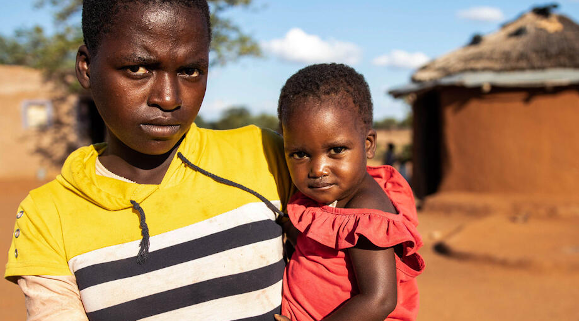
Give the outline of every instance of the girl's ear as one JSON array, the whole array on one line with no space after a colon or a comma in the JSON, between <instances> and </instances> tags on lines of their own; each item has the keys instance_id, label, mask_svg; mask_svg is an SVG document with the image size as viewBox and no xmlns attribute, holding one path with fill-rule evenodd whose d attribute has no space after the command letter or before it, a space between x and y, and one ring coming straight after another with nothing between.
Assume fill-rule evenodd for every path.
<instances>
[{"instance_id":1,"label":"girl's ear","mask_svg":"<svg viewBox=\"0 0 579 321\"><path fill-rule=\"evenodd\" d=\"M81 45L77 52L75 69L77 78L82 87L86 89L90 89L90 55L88 49L85 45Z\"/></svg>"},{"instance_id":2,"label":"girl's ear","mask_svg":"<svg viewBox=\"0 0 579 321\"><path fill-rule=\"evenodd\" d=\"M367 159L370 159L374 158L376 149L376 144L377 134L375 130L374 129L370 129L367 133L365 140L365 147Z\"/></svg>"}]
</instances>

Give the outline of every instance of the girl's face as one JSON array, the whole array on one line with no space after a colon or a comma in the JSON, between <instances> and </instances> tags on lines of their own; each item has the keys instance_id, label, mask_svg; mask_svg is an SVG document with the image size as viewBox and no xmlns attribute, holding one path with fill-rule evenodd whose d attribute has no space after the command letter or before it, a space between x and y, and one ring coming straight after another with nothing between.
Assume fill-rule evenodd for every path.
<instances>
[{"instance_id":1,"label":"girl's face","mask_svg":"<svg viewBox=\"0 0 579 321\"><path fill-rule=\"evenodd\" d=\"M205 93L209 60L209 37L205 18L198 9L160 4L145 5L136 3L120 11L112 25L112 30L103 36L97 51L92 57L84 45L80 48L77 60L77 73L81 84L86 88L91 90L94 101L111 135L109 141L109 149L113 152L113 145L119 147L114 149L115 153L121 154L130 149L146 155L160 155L172 150L189 129L199 110Z\"/></svg>"},{"instance_id":2,"label":"girl's face","mask_svg":"<svg viewBox=\"0 0 579 321\"><path fill-rule=\"evenodd\" d=\"M343 207L356 194L366 174L367 158L373 158L375 150L376 131L369 129L364 129L356 108L350 98L341 97L333 98L307 98L294 102L300 106L282 122L285 156L293 182L302 193L320 203L330 204L337 200L337 207ZM336 107L337 103L343 106Z\"/></svg>"}]
</instances>

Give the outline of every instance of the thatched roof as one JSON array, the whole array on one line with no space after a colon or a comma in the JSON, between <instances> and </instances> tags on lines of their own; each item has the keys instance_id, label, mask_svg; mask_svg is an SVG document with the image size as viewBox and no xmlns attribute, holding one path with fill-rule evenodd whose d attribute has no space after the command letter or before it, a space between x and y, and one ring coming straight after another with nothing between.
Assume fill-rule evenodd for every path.
<instances>
[{"instance_id":1,"label":"thatched roof","mask_svg":"<svg viewBox=\"0 0 579 321\"><path fill-rule=\"evenodd\" d=\"M423 82L437 80L450 75L467 72L490 71L497 72L552 69L550 68L579 69L579 26L566 16L551 13L551 7L534 8L513 21L505 24L497 32L482 36L475 36L469 44L434 60L417 70L412 77L412 82Z\"/></svg>"}]
</instances>

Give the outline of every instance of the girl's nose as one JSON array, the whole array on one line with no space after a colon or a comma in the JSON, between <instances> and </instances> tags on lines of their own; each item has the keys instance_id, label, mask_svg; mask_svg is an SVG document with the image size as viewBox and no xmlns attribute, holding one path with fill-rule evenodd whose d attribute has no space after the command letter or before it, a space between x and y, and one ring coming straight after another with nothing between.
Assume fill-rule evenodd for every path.
<instances>
[{"instance_id":1,"label":"girl's nose","mask_svg":"<svg viewBox=\"0 0 579 321\"><path fill-rule=\"evenodd\" d=\"M150 92L148 104L151 106L157 107L165 111L171 111L179 108L182 104L178 82L178 76L165 72L159 72L154 79L153 87Z\"/></svg>"},{"instance_id":2,"label":"girl's nose","mask_svg":"<svg viewBox=\"0 0 579 321\"><path fill-rule=\"evenodd\" d=\"M312 159L310 168L309 177L312 178L317 178L330 175L329 174L329 165L324 157L320 157L322 158L318 158Z\"/></svg>"}]
</instances>

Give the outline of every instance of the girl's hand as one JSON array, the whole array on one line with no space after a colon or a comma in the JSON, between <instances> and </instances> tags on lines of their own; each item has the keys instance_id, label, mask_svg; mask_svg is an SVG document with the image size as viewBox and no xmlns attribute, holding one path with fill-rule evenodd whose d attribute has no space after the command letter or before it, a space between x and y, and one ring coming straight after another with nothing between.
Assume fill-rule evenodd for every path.
<instances>
[{"instance_id":1,"label":"girl's hand","mask_svg":"<svg viewBox=\"0 0 579 321\"><path fill-rule=\"evenodd\" d=\"M277 314L274 314L274 317L276 321L291 321L290 319L285 316Z\"/></svg>"}]
</instances>

